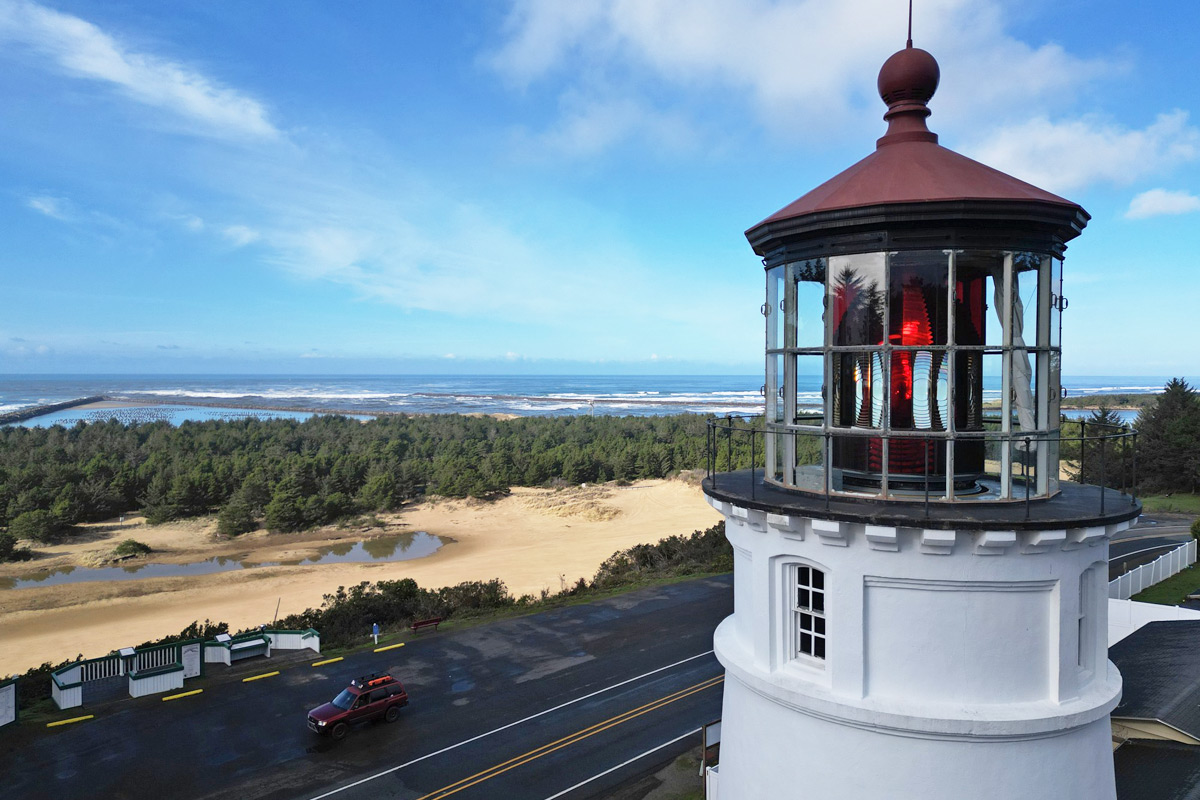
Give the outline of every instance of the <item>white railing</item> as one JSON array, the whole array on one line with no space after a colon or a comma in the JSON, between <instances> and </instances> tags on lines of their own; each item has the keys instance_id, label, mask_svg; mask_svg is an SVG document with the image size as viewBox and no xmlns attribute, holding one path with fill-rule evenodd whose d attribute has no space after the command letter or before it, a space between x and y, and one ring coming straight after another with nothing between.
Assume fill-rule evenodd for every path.
<instances>
[{"instance_id":1,"label":"white railing","mask_svg":"<svg viewBox=\"0 0 1200 800\"><path fill-rule=\"evenodd\" d=\"M125 675L125 667L124 660L118 654L86 661L80 664L81 671L77 680L84 683Z\"/></svg>"},{"instance_id":2,"label":"white railing","mask_svg":"<svg viewBox=\"0 0 1200 800\"><path fill-rule=\"evenodd\" d=\"M138 651L134 660L134 671L144 671L175 664L180 661L179 645L172 645L167 647Z\"/></svg>"},{"instance_id":3,"label":"white railing","mask_svg":"<svg viewBox=\"0 0 1200 800\"><path fill-rule=\"evenodd\" d=\"M1109 582L1109 599L1126 600L1146 589L1180 572L1197 561L1197 541L1193 540L1168 552L1151 562L1141 566Z\"/></svg>"}]
</instances>

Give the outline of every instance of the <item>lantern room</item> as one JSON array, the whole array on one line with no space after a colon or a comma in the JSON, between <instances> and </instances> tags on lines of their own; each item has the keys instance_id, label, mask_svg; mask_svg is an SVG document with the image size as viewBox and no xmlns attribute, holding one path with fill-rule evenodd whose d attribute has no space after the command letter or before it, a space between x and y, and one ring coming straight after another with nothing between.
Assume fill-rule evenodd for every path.
<instances>
[{"instance_id":1,"label":"lantern room","mask_svg":"<svg viewBox=\"0 0 1200 800\"><path fill-rule=\"evenodd\" d=\"M1054 496L1059 490L1060 322L1063 308L1062 261L1067 242L1081 232L1090 216L1078 205L946 149L927 128L928 106L939 82L939 66L929 53L910 46L887 59L877 80L889 127L872 154L750 229L746 235L766 268L766 299L761 309L766 321L766 482L784 489L825 494L952 502L1024 500Z\"/></svg>"}]
</instances>

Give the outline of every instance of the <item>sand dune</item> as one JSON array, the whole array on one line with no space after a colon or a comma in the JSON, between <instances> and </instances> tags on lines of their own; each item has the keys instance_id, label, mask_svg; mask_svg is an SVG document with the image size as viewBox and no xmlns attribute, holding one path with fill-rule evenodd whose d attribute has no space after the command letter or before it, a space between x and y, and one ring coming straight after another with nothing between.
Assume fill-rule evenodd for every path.
<instances>
[{"instance_id":1,"label":"sand dune","mask_svg":"<svg viewBox=\"0 0 1200 800\"><path fill-rule=\"evenodd\" d=\"M295 535L253 533L232 541L216 538L212 519L147 527L139 517L98 527L81 541L45 549L49 557L32 564L3 565L0 576L14 576L44 567L92 564L122 539L135 538L154 547L154 560L180 564L220 555L238 555L257 562L290 560L309 555L322 545L405 531L425 531L455 540L430 557L389 563L274 566L195 577L157 578L0 590L0 674L21 672L45 661L56 662L79 653L89 657L177 632L194 620L224 620L236 629L271 622L278 602L281 616L320 605L324 594L357 582L412 577L423 586L437 587L469 580L503 579L513 593L535 593L592 576L601 562L617 550L710 526L720 520L695 484L679 480L643 481L627 487L605 486L559 490L515 489L510 496L492 503L464 500L423 502L396 514L382 516L386 527L365 529L327 528Z\"/></svg>"}]
</instances>

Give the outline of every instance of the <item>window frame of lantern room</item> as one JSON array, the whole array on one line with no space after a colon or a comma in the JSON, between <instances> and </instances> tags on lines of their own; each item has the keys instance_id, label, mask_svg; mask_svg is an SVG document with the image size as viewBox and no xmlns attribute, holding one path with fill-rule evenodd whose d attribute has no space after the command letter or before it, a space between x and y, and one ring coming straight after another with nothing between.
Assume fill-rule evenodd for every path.
<instances>
[{"instance_id":1,"label":"window frame of lantern room","mask_svg":"<svg viewBox=\"0 0 1200 800\"><path fill-rule=\"evenodd\" d=\"M829 662L829 570L822 566L808 561L795 561L786 565L786 579L788 612L787 651L789 660L807 666L824 670ZM809 638L809 653L802 650L805 635ZM801 593L806 593L809 605L801 605ZM813 598L820 595L820 608L816 609ZM820 575L819 580L814 580L814 575ZM808 627L804 624L807 617ZM801 582L802 575L806 579Z\"/></svg>"}]
</instances>

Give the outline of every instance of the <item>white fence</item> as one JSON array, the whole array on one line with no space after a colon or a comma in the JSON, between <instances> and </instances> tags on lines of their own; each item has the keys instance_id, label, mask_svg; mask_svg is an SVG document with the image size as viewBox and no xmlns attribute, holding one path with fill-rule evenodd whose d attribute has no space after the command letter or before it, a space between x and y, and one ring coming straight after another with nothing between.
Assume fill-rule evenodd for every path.
<instances>
[{"instance_id":1,"label":"white fence","mask_svg":"<svg viewBox=\"0 0 1200 800\"><path fill-rule=\"evenodd\" d=\"M310 649L320 654L320 640L319 633L313 629L305 630L268 630L264 631L270 640L273 649L288 650Z\"/></svg>"},{"instance_id":2,"label":"white fence","mask_svg":"<svg viewBox=\"0 0 1200 800\"><path fill-rule=\"evenodd\" d=\"M1193 540L1164 554L1152 562L1142 565L1110 582L1108 598L1124 600L1128 599L1145 589L1158 583L1180 572L1197 561L1197 541Z\"/></svg>"},{"instance_id":3,"label":"white fence","mask_svg":"<svg viewBox=\"0 0 1200 800\"><path fill-rule=\"evenodd\" d=\"M5 682L0 680L0 727L15 722L17 715L17 689L16 678Z\"/></svg>"}]
</instances>

